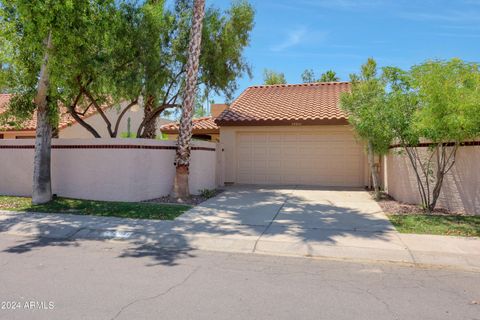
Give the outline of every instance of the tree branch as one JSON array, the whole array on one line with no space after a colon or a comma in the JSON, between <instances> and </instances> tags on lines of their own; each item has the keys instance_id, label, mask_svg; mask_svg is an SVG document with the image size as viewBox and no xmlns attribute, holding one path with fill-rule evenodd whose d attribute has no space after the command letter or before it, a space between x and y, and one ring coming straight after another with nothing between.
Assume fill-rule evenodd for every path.
<instances>
[{"instance_id":1,"label":"tree branch","mask_svg":"<svg viewBox=\"0 0 480 320\"><path fill-rule=\"evenodd\" d=\"M71 116L82 126L88 131L96 138L101 138L101 137L97 131L90 125L84 121L82 117L80 117L76 110L76 106L77 106L79 100L83 93L81 91L77 96L72 104L68 106L68 110Z\"/></svg>"},{"instance_id":2,"label":"tree branch","mask_svg":"<svg viewBox=\"0 0 480 320\"><path fill-rule=\"evenodd\" d=\"M83 92L91 102L94 106L97 111L100 115L107 125L107 129L109 133L110 137L114 137L111 123L108 118L105 114L103 110L92 96L88 90L86 90L86 88L82 86L82 90Z\"/></svg>"},{"instance_id":3,"label":"tree branch","mask_svg":"<svg viewBox=\"0 0 480 320\"><path fill-rule=\"evenodd\" d=\"M118 130L122 119L127 112L128 111L138 102L138 99L134 99L136 100L131 101L122 111L118 117L116 121L115 126L113 133L113 137L116 137L118 134Z\"/></svg>"}]
</instances>

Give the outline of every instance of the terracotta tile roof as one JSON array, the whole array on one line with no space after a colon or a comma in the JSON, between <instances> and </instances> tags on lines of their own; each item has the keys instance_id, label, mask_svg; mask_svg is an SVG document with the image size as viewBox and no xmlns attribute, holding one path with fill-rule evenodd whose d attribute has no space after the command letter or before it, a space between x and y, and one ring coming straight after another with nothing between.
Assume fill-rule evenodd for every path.
<instances>
[{"instance_id":1,"label":"terracotta tile roof","mask_svg":"<svg viewBox=\"0 0 480 320\"><path fill-rule=\"evenodd\" d=\"M213 117L209 116L210 117L205 117L193 119L193 130L192 128L193 133L219 133L219 128L215 122ZM179 127L179 122L173 122L164 125L160 127L160 131L167 133L178 133Z\"/></svg>"},{"instance_id":2,"label":"terracotta tile roof","mask_svg":"<svg viewBox=\"0 0 480 320\"><path fill-rule=\"evenodd\" d=\"M22 123L19 127L9 126L0 126L0 131L32 131L36 129L36 111L33 115L32 119L26 121ZM61 113L59 123L59 129L62 129L72 125L76 122L67 111L67 108L62 106L60 109ZM1 114L7 111L7 106L10 99L13 95L11 94L0 94L0 114ZM81 118L86 118L93 115L98 112L91 106L87 111Z\"/></svg>"},{"instance_id":3,"label":"terracotta tile roof","mask_svg":"<svg viewBox=\"0 0 480 320\"><path fill-rule=\"evenodd\" d=\"M326 82L324 83L296 84L253 86L248 88L216 119L216 123L220 125L259 125L268 124L272 125L293 124L297 123L302 124L340 124L347 123L347 115L339 108L340 94L350 90L350 83L346 82Z\"/></svg>"}]
</instances>

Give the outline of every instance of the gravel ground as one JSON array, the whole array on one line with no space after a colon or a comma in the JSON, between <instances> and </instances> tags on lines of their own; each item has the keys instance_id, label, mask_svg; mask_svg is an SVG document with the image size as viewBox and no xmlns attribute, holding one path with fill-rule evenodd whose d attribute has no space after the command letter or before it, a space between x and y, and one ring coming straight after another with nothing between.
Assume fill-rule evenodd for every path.
<instances>
[{"instance_id":1,"label":"gravel ground","mask_svg":"<svg viewBox=\"0 0 480 320\"><path fill-rule=\"evenodd\" d=\"M420 206L416 205L408 204L397 201L388 195L386 194L382 194L382 198L378 201L377 201L380 206L384 212L391 214L401 215L424 214L424 213ZM443 208L436 208L430 215L450 215L448 216L457 215L466 215L461 212L453 212ZM371 193L373 197L373 192L371 192Z\"/></svg>"},{"instance_id":2,"label":"gravel ground","mask_svg":"<svg viewBox=\"0 0 480 320\"><path fill-rule=\"evenodd\" d=\"M174 204L179 204L192 205L194 206L199 204L223 192L225 190L216 189L218 190L211 190L211 192L208 196L202 195L191 195L190 198L189 198L185 200L181 200L167 196L162 197L146 201L145 202L155 203Z\"/></svg>"}]
</instances>

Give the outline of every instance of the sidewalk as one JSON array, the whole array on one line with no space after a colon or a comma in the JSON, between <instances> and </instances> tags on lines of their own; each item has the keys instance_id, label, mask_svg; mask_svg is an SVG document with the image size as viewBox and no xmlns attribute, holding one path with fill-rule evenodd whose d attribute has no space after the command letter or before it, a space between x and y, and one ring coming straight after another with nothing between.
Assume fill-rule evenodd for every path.
<instances>
[{"instance_id":1,"label":"sidewalk","mask_svg":"<svg viewBox=\"0 0 480 320\"><path fill-rule=\"evenodd\" d=\"M318 230L307 237L303 234L299 236L298 232L305 232L301 227L277 226L272 229L254 225L213 224L208 221L200 221L185 219L178 219L174 221L141 220L60 214L23 213L0 211L0 233L26 237L39 242L47 239L55 243L69 242L81 240L120 241L127 241L139 247L150 246L186 252L200 250L320 258L336 259L371 262L382 262L401 263L425 267L429 266L455 268L480 272L480 238L401 234L396 232L377 234L370 231L360 231L342 234L336 230ZM285 228L280 232L275 232L275 228ZM336 234L329 237L328 232ZM364 232L370 233L365 238Z\"/></svg>"}]
</instances>

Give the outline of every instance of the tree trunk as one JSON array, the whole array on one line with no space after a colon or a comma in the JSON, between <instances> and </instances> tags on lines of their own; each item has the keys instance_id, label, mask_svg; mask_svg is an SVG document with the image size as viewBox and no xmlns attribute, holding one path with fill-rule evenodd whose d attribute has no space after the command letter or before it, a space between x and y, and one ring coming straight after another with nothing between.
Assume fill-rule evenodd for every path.
<instances>
[{"instance_id":1,"label":"tree trunk","mask_svg":"<svg viewBox=\"0 0 480 320\"><path fill-rule=\"evenodd\" d=\"M370 169L372 175L372 179L375 199L379 200L381 196L380 191L379 178L376 166L375 165L375 161L374 157L373 146L371 142L368 142L367 150L368 156L368 161Z\"/></svg>"},{"instance_id":2,"label":"tree trunk","mask_svg":"<svg viewBox=\"0 0 480 320\"><path fill-rule=\"evenodd\" d=\"M428 205L428 213L433 212L436 206L438 199L440 195L443 183L445 176L453 167L455 163L456 153L458 149L458 144L455 144L447 157L447 146L442 144L437 148L436 153L436 179L434 187L432 193L431 201Z\"/></svg>"},{"instance_id":3,"label":"tree trunk","mask_svg":"<svg viewBox=\"0 0 480 320\"><path fill-rule=\"evenodd\" d=\"M51 149L52 127L50 123L48 109L48 98L49 80L48 65L49 51L51 48L51 34L50 32L46 42L46 49L40 72L35 100L37 115L37 121L35 145L33 181L32 204L41 204L46 203L52 200L51 179Z\"/></svg>"},{"instance_id":4,"label":"tree trunk","mask_svg":"<svg viewBox=\"0 0 480 320\"><path fill-rule=\"evenodd\" d=\"M151 118L152 114L155 113L155 107L154 109L153 99L147 99L146 103L144 107L144 120L146 120L144 124L141 128L140 133L138 136L139 138L150 139L154 139L156 138L157 128L157 117L153 117L151 120L147 120L147 119Z\"/></svg>"},{"instance_id":5,"label":"tree trunk","mask_svg":"<svg viewBox=\"0 0 480 320\"><path fill-rule=\"evenodd\" d=\"M429 188L425 185L423 180L421 174L424 171L418 167L422 167L421 158L418 154L418 151L416 147L409 147L406 143L402 143L405 152L408 156L411 165L414 171L417 183L417 187L419 192L422 208L428 212L429 199L428 195L430 191L429 192Z\"/></svg>"},{"instance_id":6,"label":"tree trunk","mask_svg":"<svg viewBox=\"0 0 480 320\"><path fill-rule=\"evenodd\" d=\"M192 123L194 100L196 95L197 83L199 64L199 60L201 48L201 41L203 21L205 6L205 0L194 0L194 6L193 19L189 47L186 80L183 99L183 110L179 128L179 134L177 142L177 148L175 161L176 167L176 173L172 195L177 198L187 198L189 194L188 176L190 160L190 143L192 135Z\"/></svg>"}]
</instances>

